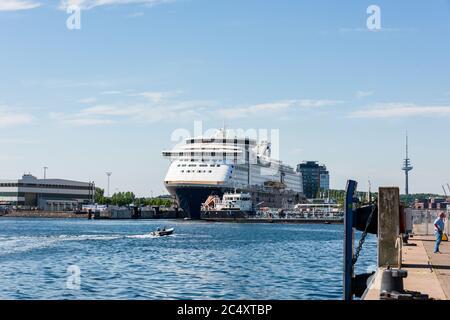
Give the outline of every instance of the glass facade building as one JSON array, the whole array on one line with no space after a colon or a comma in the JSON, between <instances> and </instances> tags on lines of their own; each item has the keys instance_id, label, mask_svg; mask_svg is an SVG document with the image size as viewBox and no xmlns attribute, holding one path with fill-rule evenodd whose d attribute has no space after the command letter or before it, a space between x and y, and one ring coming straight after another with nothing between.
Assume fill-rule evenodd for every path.
<instances>
[{"instance_id":1,"label":"glass facade building","mask_svg":"<svg viewBox=\"0 0 450 320\"><path fill-rule=\"evenodd\" d=\"M303 187L303 191L305 196L310 199L318 197L320 193L329 190L329 173L325 165L320 164L316 161L306 161L297 165L297 171L302 174Z\"/></svg>"}]
</instances>

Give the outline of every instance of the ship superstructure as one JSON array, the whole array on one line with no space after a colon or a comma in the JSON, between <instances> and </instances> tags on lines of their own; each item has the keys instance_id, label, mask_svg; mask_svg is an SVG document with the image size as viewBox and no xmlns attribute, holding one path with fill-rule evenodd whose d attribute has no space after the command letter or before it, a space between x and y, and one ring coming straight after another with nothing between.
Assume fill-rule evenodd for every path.
<instances>
[{"instance_id":1,"label":"ship superstructure","mask_svg":"<svg viewBox=\"0 0 450 320\"><path fill-rule=\"evenodd\" d=\"M220 129L212 137L201 137L185 139L185 144L170 151L163 151L163 156L171 160L168 171L164 180L165 185L169 192L176 197L181 208L193 219L200 217L201 205L209 196L214 195L222 196L224 193L236 190L249 193L254 203L261 203L267 207L288 207L298 203L302 196L302 184L301 175L292 168L278 160L271 158L271 144L267 141L258 142L254 138L230 136L225 129Z\"/></svg>"}]
</instances>

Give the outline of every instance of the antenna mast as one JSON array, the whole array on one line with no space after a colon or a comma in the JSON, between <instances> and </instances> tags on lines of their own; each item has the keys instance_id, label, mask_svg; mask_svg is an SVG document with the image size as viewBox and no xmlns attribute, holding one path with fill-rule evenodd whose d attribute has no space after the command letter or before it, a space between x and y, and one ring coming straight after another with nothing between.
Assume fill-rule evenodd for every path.
<instances>
[{"instance_id":1,"label":"antenna mast","mask_svg":"<svg viewBox=\"0 0 450 320\"><path fill-rule=\"evenodd\" d=\"M403 166L402 169L405 173L405 193L408 198L409 192L409 185L408 174L413 168L411 164L411 162L408 155L408 133L406 130L406 156L403 162Z\"/></svg>"}]
</instances>

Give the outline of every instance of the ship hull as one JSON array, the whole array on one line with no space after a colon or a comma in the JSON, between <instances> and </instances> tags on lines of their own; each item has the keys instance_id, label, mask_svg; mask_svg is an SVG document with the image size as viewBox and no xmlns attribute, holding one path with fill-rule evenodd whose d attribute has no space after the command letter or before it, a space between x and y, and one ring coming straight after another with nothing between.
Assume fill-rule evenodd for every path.
<instances>
[{"instance_id":1,"label":"ship hull","mask_svg":"<svg viewBox=\"0 0 450 320\"><path fill-rule=\"evenodd\" d=\"M216 195L222 197L225 190L219 187L210 187L188 186L167 186L169 193L176 197L178 203L188 217L192 219L201 219L201 204L211 195Z\"/></svg>"}]
</instances>

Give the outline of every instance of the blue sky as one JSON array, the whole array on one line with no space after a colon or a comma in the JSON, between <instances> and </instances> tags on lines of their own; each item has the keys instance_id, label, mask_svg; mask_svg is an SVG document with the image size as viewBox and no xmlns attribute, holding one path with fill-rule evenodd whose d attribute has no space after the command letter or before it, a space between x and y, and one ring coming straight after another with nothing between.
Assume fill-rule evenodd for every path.
<instances>
[{"instance_id":1,"label":"blue sky","mask_svg":"<svg viewBox=\"0 0 450 320\"><path fill-rule=\"evenodd\" d=\"M80 180L93 180L101 187L107 185L105 171L112 171L111 192L130 189L141 196L166 192L162 182L168 166L160 151L175 145L170 136L175 129L184 128L192 132L195 120L201 120L205 129L221 127L224 121L232 128L280 129L280 158L292 166L304 160L317 160L326 164L331 172L331 188L343 189L348 178L356 179L365 191L369 177L373 186L403 186L404 175L400 169L404 155L405 130L410 134L410 154L414 168L411 174L410 192L442 192L441 185L450 181L449 149L450 91L450 1L348 1L180 0L166 1L144 0L70 0L66 1L16 0L0 0L0 178L16 178L26 171L42 177L42 166L48 166L48 176ZM74 3L81 7L81 30L69 30L66 26L67 14L64 8ZM381 31L367 30L367 6L377 4L381 10Z\"/></svg>"}]
</instances>

